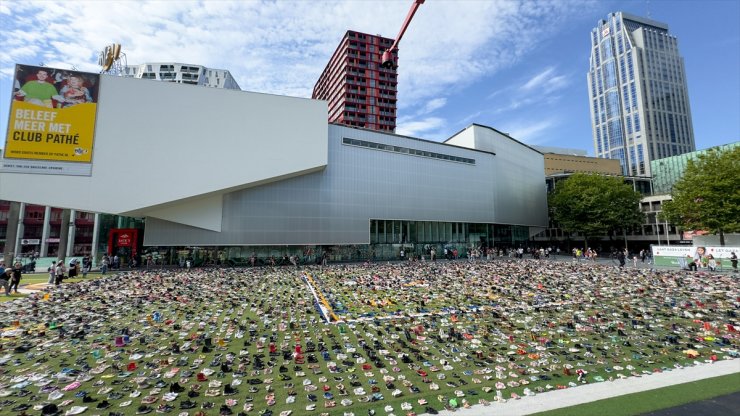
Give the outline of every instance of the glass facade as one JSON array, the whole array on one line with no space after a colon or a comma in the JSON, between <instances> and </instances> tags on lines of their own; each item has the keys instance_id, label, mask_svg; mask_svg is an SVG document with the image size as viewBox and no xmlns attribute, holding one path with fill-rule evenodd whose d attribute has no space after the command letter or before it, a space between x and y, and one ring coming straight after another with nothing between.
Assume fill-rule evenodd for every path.
<instances>
[{"instance_id":1,"label":"glass facade","mask_svg":"<svg viewBox=\"0 0 740 416\"><path fill-rule=\"evenodd\" d=\"M370 232L371 246L379 258L395 258L401 247L411 255L429 254L430 248L435 248L438 253L442 253L444 248L457 249L459 253L466 253L470 248L493 247L504 249L526 245L529 238L529 227L505 225L453 222L391 220L374 219L370 221Z\"/></svg>"},{"instance_id":2,"label":"glass facade","mask_svg":"<svg viewBox=\"0 0 740 416\"><path fill-rule=\"evenodd\" d=\"M740 141L703 150L655 160L650 162L653 175L653 190L655 195L668 194L672 192L673 185L682 177L689 160L696 160L701 155L711 150L715 149L721 151L730 150L740 145Z\"/></svg>"},{"instance_id":3,"label":"glass facade","mask_svg":"<svg viewBox=\"0 0 740 416\"><path fill-rule=\"evenodd\" d=\"M668 33L668 26L662 23L620 12L610 14L606 20L601 20L592 31L590 69L587 76L590 94L594 147L597 157L619 159L625 175L651 176L650 165L646 161L693 151L695 148L683 59L678 52L677 39Z\"/></svg>"}]
</instances>

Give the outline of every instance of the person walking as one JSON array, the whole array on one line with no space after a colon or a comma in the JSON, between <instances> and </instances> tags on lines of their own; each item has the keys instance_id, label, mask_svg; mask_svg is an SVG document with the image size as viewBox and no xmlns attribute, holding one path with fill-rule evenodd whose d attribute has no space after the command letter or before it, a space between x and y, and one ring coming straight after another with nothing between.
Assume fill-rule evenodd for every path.
<instances>
[{"instance_id":1,"label":"person walking","mask_svg":"<svg viewBox=\"0 0 740 416\"><path fill-rule=\"evenodd\" d=\"M18 294L18 286L22 277L22 272L23 268L21 262L16 262L13 267L9 272L11 277L10 280L10 285L8 290L9 292L13 291Z\"/></svg>"},{"instance_id":2,"label":"person walking","mask_svg":"<svg viewBox=\"0 0 740 416\"><path fill-rule=\"evenodd\" d=\"M737 273L738 271L738 258L735 252L731 252L731 256L730 259L733 270L733 272Z\"/></svg>"},{"instance_id":3,"label":"person walking","mask_svg":"<svg viewBox=\"0 0 740 416\"><path fill-rule=\"evenodd\" d=\"M6 296L10 296L9 286L8 279L8 274L5 272L7 271L3 262L0 261L0 286L2 286L5 290L5 294Z\"/></svg>"},{"instance_id":4,"label":"person walking","mask_svg":"<svg viewBox=\"0 0 740 416\"><path fill-rule=\"evenodd\" d=\"M65 276L64 277L65 269L64 262L63 260L59 260L55 269L55 283L54 281L55 286L59 286L62 282Z\"/></svg>"},{"instance_id":5,"label":"person walking","mask_svg":"<svg viewBox=\"0 0 740 416\"><path fill-rule=\"evenodd\" d=\"M617 259L619 262L619 267L623 269L626 263L626 258L625 251L619 250L617 254Z\"/></svg>"},{"instance_id":6,"label":"person walking","mask_svg":"<svg viewBox=\"0 0 740 416\"><path fill-rule=\"evenodd\" d=\"M49 278L47 284L52 285L50 284L54 284L56 275L56 262L52 262L48 269L47 270L49 274Z\"/></svg>"},{"instance_id":7,"label":"person walking","mask_svg":"<svg viewBox=\"0 0 740 416\"><path fill-rule=\"evenodd\" d=\"M102 275L104 275L107 273L109 264L109 260L108 256L104 256L102 259L100 269Z\"/></svg>"}]
</instances>

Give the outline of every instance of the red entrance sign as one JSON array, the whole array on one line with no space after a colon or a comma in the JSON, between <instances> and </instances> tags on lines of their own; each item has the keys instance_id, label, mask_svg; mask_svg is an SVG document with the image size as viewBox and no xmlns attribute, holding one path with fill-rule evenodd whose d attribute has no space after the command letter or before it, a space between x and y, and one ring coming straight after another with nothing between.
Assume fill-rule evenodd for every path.
<instances>
[{"instance_id":1,"label":"red entrance sign","mask_svg":"<svg viewBox=\"0 0 740 416\"><path fill-rule=\"evenodd\" d=\"M132 244L132 240L131 235L127 233L123 233L118 235L117 244L120 247L130 247Z\"/></svg>"},{"instance_id":2,"label":"red entrance sign","mask_svg":"<svg viewBox=\"0 0 740 416\"><path fill-rule=\"evenodd\" d=\"M139 240L139 229L128 228L126 229L111 229L108 238L108 246L107 255L114 255L114 249L122 247L131 247L131 254L136 254L138 250Z\"/></svg>"}]
</instances>

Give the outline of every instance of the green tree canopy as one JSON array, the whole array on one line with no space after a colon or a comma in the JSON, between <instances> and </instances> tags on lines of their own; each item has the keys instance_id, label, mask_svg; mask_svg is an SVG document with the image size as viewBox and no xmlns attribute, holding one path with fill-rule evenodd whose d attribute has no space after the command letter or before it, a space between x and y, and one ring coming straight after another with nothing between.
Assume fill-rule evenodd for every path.
<instances>
[{"instance_id":1,"label":"green tree canopy","mask_svg":"<svg viewBox=\"0 0 740 416\"><path fill-rule=\"evenodd\" d=\"M636 191L620 177L613 177L591 174L577 173L565 180L557 183L554 191L549 198L549 205L553 212L553 218L559 224L560 228L568 232L578 232L583 234L586 246L588 237L608 234L609 232L621 229L627 229L642 224L644 216L639 209L640 193Z\"/></svg>"},{"instance_id":2,"label":"green tree canopy","mask_svg":"<svg viewBox=\"0 0 740 416\"><path fill-rule=\"evenodd\" d=\"M740 232L740 145L723 151L715 149L699 156L697 160L690 160L681 179L674 186L672 192L672 201L665 202L662 207L663 215L668 221L686 230L704 230L720 235L720 244L725 245L724 233L731 232Z\"/></svg>"}]
</instances>

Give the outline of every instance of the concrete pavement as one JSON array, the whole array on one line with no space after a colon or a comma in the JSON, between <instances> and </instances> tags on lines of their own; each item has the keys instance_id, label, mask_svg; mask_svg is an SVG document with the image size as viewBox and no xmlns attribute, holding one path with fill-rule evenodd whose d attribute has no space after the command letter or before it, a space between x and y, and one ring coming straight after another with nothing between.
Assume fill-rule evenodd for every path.
<instances>
[{"instance_id":1,"label":"concrete pavement","mask_svg":"<svg viewBox=\"0 0 740 416\"><path fill-rule=\"evenodd\" d=\"M568 407L623 395L645 391L740 372L740 359L720 361L711 364L705 364L639 377L633 377L583 385L577 387L547 392L528 397L523 397L518 400L509 400L505 403L492 402L490 406L476 405L469 409L461 409L455 412L439 411L439 415L486 416L497 414L514 416L524 415Z\"/></svg>"}]
</instances>

